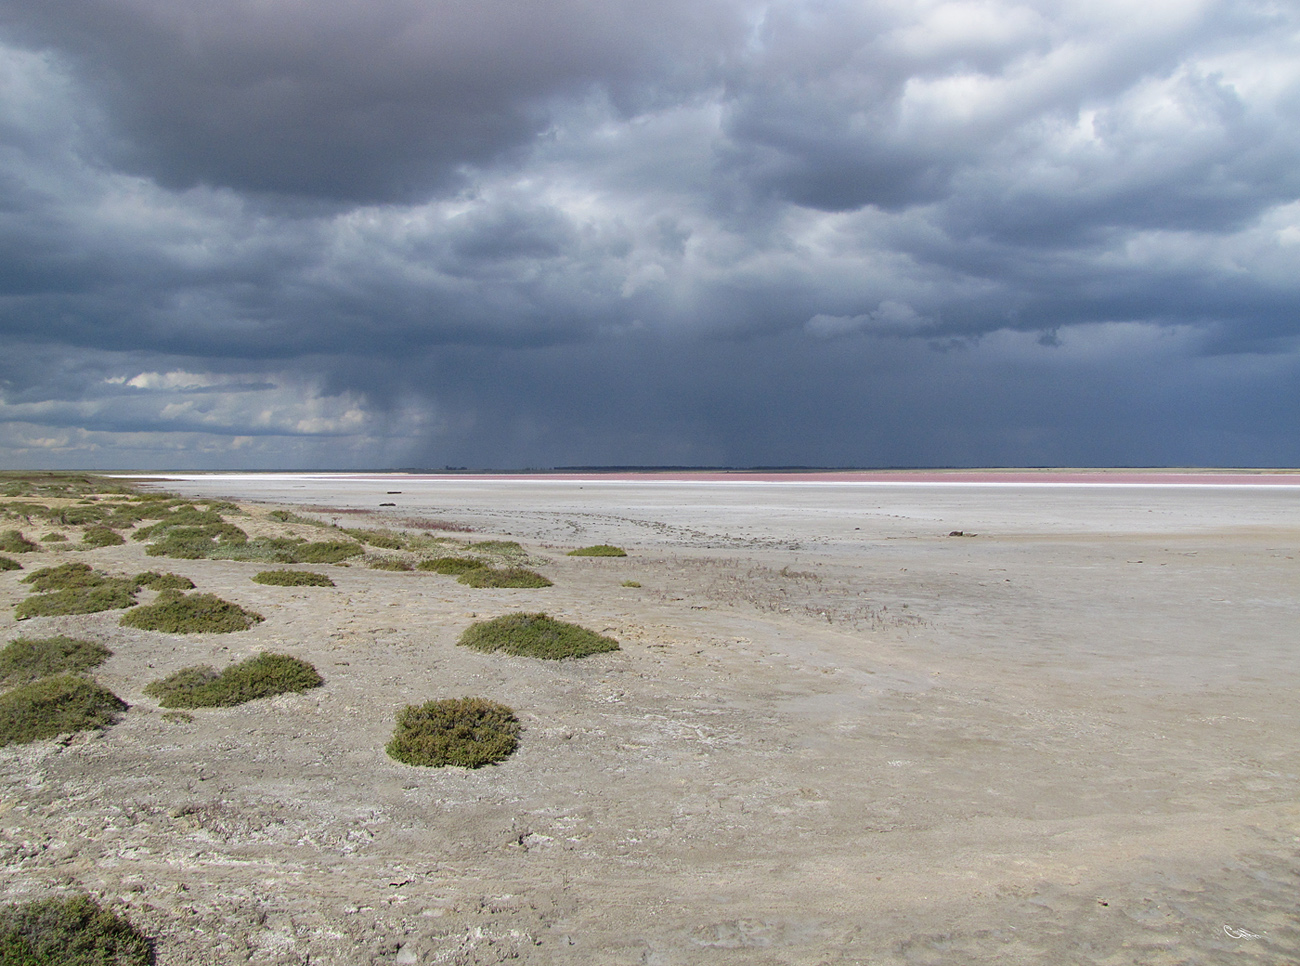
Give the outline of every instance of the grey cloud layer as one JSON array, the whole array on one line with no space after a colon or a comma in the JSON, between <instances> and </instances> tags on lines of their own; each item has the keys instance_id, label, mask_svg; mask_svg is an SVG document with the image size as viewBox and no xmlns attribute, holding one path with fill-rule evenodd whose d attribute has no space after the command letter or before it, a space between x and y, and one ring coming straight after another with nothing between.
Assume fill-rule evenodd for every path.
<instances>
[{"instance_id":1,"label":"grey cloud layer","mask_svg":"<svg viewBox=\"0 0 1300 966\"><path fill-rule=\"evenodd\" d=\"M74 0L37 4L0 0L0 323L9 349L1 363L9 461L104 459L182 465L185 452L212 465L300 465L652 463L1294 462L1300 266L1300 13L1267 3L1164 0L1145 4L957 2L592 3L294 2Z\"/></svg>"}]
</instances>

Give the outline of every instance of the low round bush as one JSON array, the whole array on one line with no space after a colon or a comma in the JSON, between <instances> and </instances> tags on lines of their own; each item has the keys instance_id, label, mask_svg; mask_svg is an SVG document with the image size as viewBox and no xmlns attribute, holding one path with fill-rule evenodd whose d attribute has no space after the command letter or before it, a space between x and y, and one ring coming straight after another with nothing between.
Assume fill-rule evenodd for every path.
<instances>
[{"instance_id":1,"label":"low round bush","mask_svg":"<svg viewBox=\"0 0 1300 966\"><path fill-rule=\"evenodd\" d=\"M163 591L154 604L136 607L119 621L124 626L170 633L228 633L246 630L264 619L261 615L211 594L182 594L175 591Z\"/></svg>"},{"instance_id":2,"label":"low round bush","mask_svg":"<svg viewBox=\"0 0 1300 966\"><path fill-rule=\"evenodd\" d=\"M111 725L128 705L107 689L74 674L61 674L22 685L0 695L0 747L12 744L23 744L63 734Z\"/></svg>"},{"instance_id":3,"label":"low round bush","mask_svg":"<svg viewBox=\"0 0 1300 966\"><path fill-rule=\"evenodd\" d=\"M125 544L125 540L121 535L104 526L87 527L83 533L81 546L88 549L92 549Z\"/></svg>"},{"instance_id":4,"label":"low round bush","mask_svg":"<svg viewBox=\"0 0 1300 966\"><path fill-rule=\"evenodd\" d=\"M20 621L34 617L88 614L106 610L130 608L135 606L134 587L130 581L114 579L92 586L62 590L34 595L19 603L15 608L14 617Z\"/></svg>"},{"instance_id":5,"label":"low round bush","mask_svg":"<svg viewBox=\"0 0 1300 966\"><path fill-rule=\"evenodd\" d=\"M476 768L502 761L516 749L521 726L511 708L481 698L466 697L457 699L438 700L406 707L398 715L394 735L386 747L388 756L406 764L433 767L455 766Z\"/></svg>"},{"instance_id":6,"label":"low round bush","mask_svg":"<svg viewBox=\"0 0 1300 966\"><path fill-rule=\"evenodd\" d=\"M20 531L11 529L0 533L0 550L9 553L23 553L34 552L40 549L38 545L24 537Z\"/></svg>"},{"instance_id":7,"label":"low round bush","mask_svg":"<svg viewBox=\"0 0 1300 966\"><path fill-rule=\"evenodd\" d=\"M105 575L93 570L89 565L82 563L69 563L58 566L43 568L29 574L20 581L25 584L30 584L34 590L41 592L100 585L105 582Z\"/></svg>"},{"instance_id":8,"label":"low round bush","mask_svg":"<svg viewBox=\"0 0 1300 966\"><path fill-rule=\"evenodd\" d=\"M611 545L603 544L601 545L595 545L577 549L571 551L566 555L573 556L619 557L627 557L626 551L619 547Z\"/></svg>"},{"instance_id":9,"label":"low round bush","mask_svg":"<svg viewBox=\"0 0 1300 966\"><path fill-rule=\"evenodd\" d=\"M0 682L7 684L20 684L63 672L82 672L102 664L113 652L99 643L63 636L40 639L17 638L0 650Z\"/></svg>"},{"instance_id":10,"label":"low round bush","mask_svg":"<svg viewBox=\"0 0 1300 966\"><path fill-rule=\"evenodd\" d=\"M411 563L405 560L398 558L376 558L369 561L370 568L378 570L400 572L409 572L413 570Z\"/></svg>"},{"instance_id":11,"label":"low round bush","mask_svg":"<svg viewBox=\"0 0 1300 966\"><path fill-rule=\"evenodd\" d=\"M457 644L484 652L503 651L509 654L548 659L578 658L619 649L618 642L577 625L553 619L544 613L516 613L477 623L464 632Z\"/></svg>"},{"instance_id":12,"label":"low round bush","mask_svg":"<svg viewBox=\"0 0 1300 966\"><path fill-rule=\"evenodd\" d=\"M200 666L183 669L165 678L146 685L145 693L157 698L164 708L224 707L285 693L306 691L323 685L323 679L311 664L287 655L264 652L218 672L212 667Z\"/></svg>"},{"instance_id":13,"label":"low round bush","mask_svg":"<svg viewBox=\"0 0 1300 966\"><path fill-rule=\"evenodd\" d=\"M9 557L0 556L0 571L6 571L19 570L23 569L21 564Z\"/></svg>"},{"instance_id":14,"label":"low round bush","mask_svg":"<svg viewBox=\"0 0 1300 966\"><path fill-rule=\"evenodd\" d=\"M53 898L0 907L0 962L7 966L154 966L155 956L152 941L125 919L100 906L87 896Z\"/></svg>"},{"instance_id":15,"label":"low round bush","mask_svg":"<svg viewBox=\"0 0 1300 966\"><path fill-rule=\"evenodd\" d=\"M157 591L194 589L195 585L189 578L172 573L160 573L155 570L138 574L134 578L134 582L137 587L149 588Z\"/></svg>"},{"instance_id":16,"label":"low round bush","mask_svg":"<svg viewBox=\"0 0 1300 966\"><path fill-rule=\"evenodd\" d=\"M64 533L53 532L45 535L40 538L40 542L46 543L59 542L66 542L68 539Z\"/></svg>"},{"instance_id":17,"label":"low round bush","mask_svg":"<svg viewBox=\"0 0 1300 966\"><path fill-rule=\"evenodd\" d=\"M418 562L416 569L423 571L430 571L445 575L458 575L469 571L483 568L485 564L480 560L474 558L453 556L445 556Z\"/></svg>"},{"instance_id":18,"label":"low round bush","mask_svg":"<svg viewBox=\"0 0 1300 966\"><path fill-rule=\"evenodd\" d=\"M337 585L326 575L312 572L282 569L278 570L260 572L251 578L255 582L266 585L279 586L300 586L333 587Z\"/></svg>"},{"instance_id":19,"label":"low round bush","mask_svg":"<svg viewBox=\"0 0 1300 966\"><path fill-rule=\"evenodd\" d=\"M474 588L539 588L552 586L552 582L544 576L522 567L497 568L482 567L466 571L458 577L458 582Z\"/></svg>"}]
</instances>

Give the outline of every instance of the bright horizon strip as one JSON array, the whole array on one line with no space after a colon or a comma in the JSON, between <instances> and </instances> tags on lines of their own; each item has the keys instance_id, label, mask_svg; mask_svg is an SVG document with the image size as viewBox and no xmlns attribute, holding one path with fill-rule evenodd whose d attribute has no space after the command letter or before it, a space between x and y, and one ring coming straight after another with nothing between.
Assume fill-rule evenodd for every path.
<instances>
[{"instance_id":1,"label":"bright horizon strip","mask_svg":"<svg viewBox=\"0 0 1300 966\"><path fill-rule=\"evenodd\" d=\"M1248 489L1257 487L1300 489L1300 474L1283 472L1255 473L1134 473L1142 479L1124 479L1122 472L1081 473L1069 479L909 479L905 478L871 479L826 479L827 474L817 474L817 478L801 477L798 473L782 474L781 478L755 478L746 471L724 474L706 470L723 478L694 478L681 471L597 474L592 475L503 473L499 474L431 474L328 472L248 472L224 473L166 473L110 474L116 477L199 482L254 480L277 482L366 482L393 481L441 483L510 484L557 484L663 486L760 486L937 487L1148 488ZM1006 471L1032 476L1035 471ZM847 474L871 471L841 471Z\"/></svg>"}]
</instances>

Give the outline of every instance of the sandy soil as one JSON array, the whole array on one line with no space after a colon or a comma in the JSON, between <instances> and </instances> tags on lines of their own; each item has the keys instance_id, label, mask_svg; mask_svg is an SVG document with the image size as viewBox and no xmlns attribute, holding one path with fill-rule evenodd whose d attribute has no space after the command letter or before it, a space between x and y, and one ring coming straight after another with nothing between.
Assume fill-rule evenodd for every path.
<instances>
[{"instance_id":1,"label":"sandy soil","mask_svg":"<svg viewBox=\"0 0 1300 966\"><path fill-rule=\"evenodd\" d=\"M1081 487L554 480L475 481L402 478L210 477L169 482L173 491L241 499L255 517L278 505L319 505L346 526L450 521L523 542L554 588L476 591L439 575L325 566L337 589L268 588L248 580L264 564L146 558L140 543L82 553L42 552L41 565L83 559L114 573L164 567L268 617L248 633L184 637L120 628L115 613L6 623L5 637L68 633L103 641L116 652L97 677L133 707L107 732L0 749L0 898L11 900L82 887L121 905L157 938L158 963L917 964L1272 964L1300 962L1300 490L1293 487ZM407 768L384 755L396 711L406 704L469 693L511 704L526 726L519 751L502 765L475 771ZM323 689L169 721L141 688L151 680L191 663L223 664L269 648L312 661L328 680ZM517 610L542 610L619 638L622 651L561 664L469 652L453 644L471 621ZM628 559L568 558L563 550L600 541L626 546ZM0 614L26 596L19 573L0 574Z\"/></svg>"}]
</instances>

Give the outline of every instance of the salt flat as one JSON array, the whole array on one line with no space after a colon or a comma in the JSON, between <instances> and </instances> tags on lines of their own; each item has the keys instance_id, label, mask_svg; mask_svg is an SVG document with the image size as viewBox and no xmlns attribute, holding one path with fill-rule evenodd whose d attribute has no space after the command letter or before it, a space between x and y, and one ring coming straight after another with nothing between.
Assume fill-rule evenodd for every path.
<instances>
[{"instance_id":1,"label":"salt flat","mask_svg":"<svg viewBox=\"0 0 1300 966\"><path fill-rule=\"evenodd\" d=\"M1300 488L1282 485L1207 486L566 479L264 474L171 478L158 484L178 493L240 500L252 518L283 505L349 526L471 526L467 539L516 538L556 586L539 590L474 590L433 574L330 567L336 590L290 590L251 583L256 563L173 560L168 567L268 618L245 634L184 637L119 629L114 615L38 619L44 628L106 640L116 652L100 678L134 706L123 722L94 740L0 749L0 826L11 895L71 880L133 906L156 932L161 963L1225 963L1300 962L1295 896L1300 885L1300 645ZM526 726L520 750L501 766L476 771L411 769L383 755L396 710L408 702L477 693L514 706ZM206 713L191 727L165 722L141 689L150 678L196 662L223 663L268 648L310 659L328 679L322 690ZM537 609L618 637L621 652L556 664L463 651L453 641L474 619ZM133 543L76 557L135 572L159 562ZM628 548L628 558L567 558L565 549L606 541ZM22 598L16 575L2 574L6 604Z\"/></svg>"}]
</instances>

